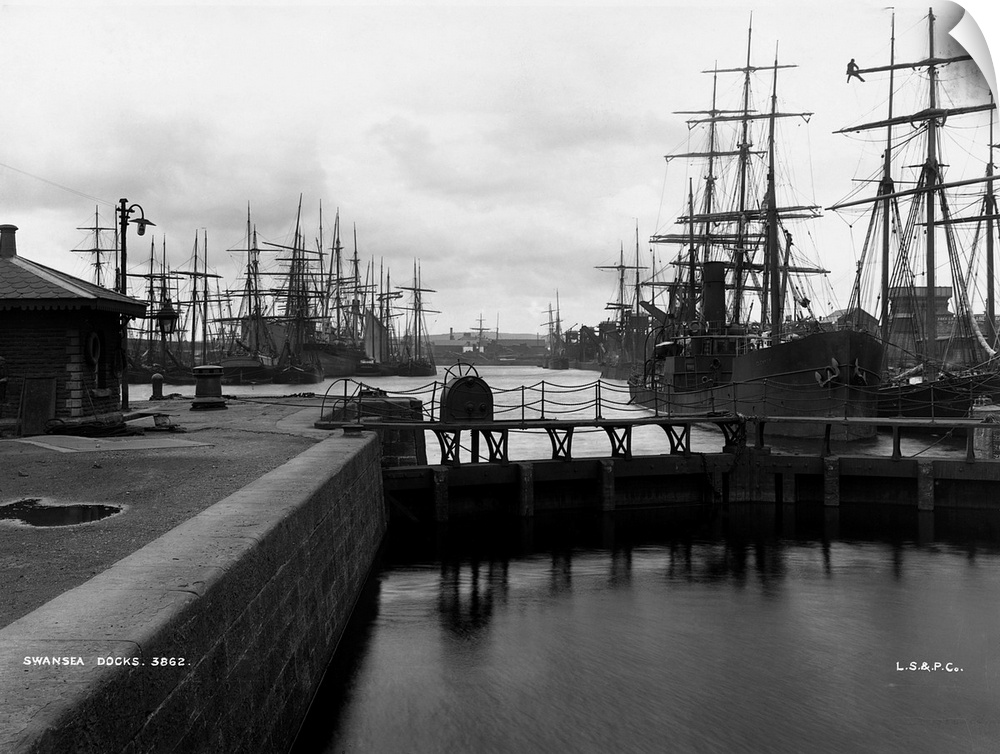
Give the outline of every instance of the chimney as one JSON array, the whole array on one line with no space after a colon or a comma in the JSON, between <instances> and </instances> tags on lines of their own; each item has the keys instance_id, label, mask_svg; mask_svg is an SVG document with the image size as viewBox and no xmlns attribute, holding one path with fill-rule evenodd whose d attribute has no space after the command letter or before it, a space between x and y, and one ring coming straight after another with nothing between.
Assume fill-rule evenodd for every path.
<instances>
[{"instance_id":1,"label":"chimney","mask_svg":"<svg viewBox=\"0 0 1000 754\"><path fill-rule=\"evenodd\" d=\"M16 242L15 235L17 230L16 226L9 224L0 225L0 258L11 258L16 256Z\"/></svg>"}]
</instances>

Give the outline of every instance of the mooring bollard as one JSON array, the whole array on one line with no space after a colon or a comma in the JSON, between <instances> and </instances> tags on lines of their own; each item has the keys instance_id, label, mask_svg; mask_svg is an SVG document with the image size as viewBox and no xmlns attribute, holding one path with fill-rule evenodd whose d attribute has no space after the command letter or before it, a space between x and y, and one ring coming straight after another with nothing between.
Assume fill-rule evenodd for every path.
<instances>
[{"instance_id":1,"label":"mooring bollard","mask_svg":"<svg viewBox=\"0 0 1000 754\"><path fill-rule=\"evenodd\" d=\"M151 377L151 382L152 394L150 400L161 400L164 398L163 391L163 386L164 378L162 374L158 373L154 373Z\"/></svg>"},{"instance_id":2,"label":"mooring bollard","mask_svg":"<svg viewBox=\"0 0 1000 754\"><path fill-rule=\"evenodd\" d=\"M226 403L222 396L221 381L223 370L221 366L209 365L194 367L193 371L196 378L196 384L195 397L190 410L202 410L227 409Z\"/></svg>"}]
</instances>

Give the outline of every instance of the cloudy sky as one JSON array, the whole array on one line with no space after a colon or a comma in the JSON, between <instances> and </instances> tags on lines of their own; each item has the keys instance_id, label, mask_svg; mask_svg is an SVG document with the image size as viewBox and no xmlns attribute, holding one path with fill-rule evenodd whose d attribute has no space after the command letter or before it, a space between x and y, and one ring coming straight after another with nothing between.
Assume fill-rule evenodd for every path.
<instances>
[{"instance_id":1,"label":"cloudy sky","mask_svg":"<svg viewBox=\"0 0 1000 754\"><path fill-rule=\"evenodd\" d=\"M637 227L642 265L651 265L649 235L670 231L684 204L690 172L665 154L694 148L682 111L709 107L712 81L704 69L743 65L752 11L754 64L795 63L778 81L782 110L814 113L782 124L796 185L795 201L827 207L846 197L878 161L879 145L832 131L881 116L888 78L874 73L863 86L845 83L844 66L853 56L863 67L888 63L890 11L876 1L800 2L703 0L697 3L593 4L275 4L5 4L0 9L0 221L18 225L18 251L24 256L89 279L87 256L69 251L87 246L96 208L109 225L120 197L139 203L156 226L141 241L129 231L130 272L147 266L151 240L173 269L189 268L195 236L207 232L210 264L225 281L236 281L244 237L248 202L260 239L289 244L300 194L306 238L317 238L321 205L327 243L339 209L344 245L353 251L353 228L363 263L372 258L390 268L394 284L405 284L417 259L436 314L428 318L433 332L497 326L506 332L538 332L558 294L564 326L598 323L615 294L616 274L594 268L617 263L620 248L634 261ZM825 304L845 304L863 227L859 214L827 212L804 237L831 271ZM926 51L926 2L895 5L898 57L920 58ZM965 3L987 43L969 47L980 63L984 47L1000 48L1000 19L988 0ZM952 69L949 100L960 104L989 97L984 77ZM981 166L987 157L985 131L970 131L962 159ZM960 6L937 4L939 25L950 29L963 17ZM722 77L719 97L738 95L738 79ZM758 103L765 103L768 81L758 78Z\"/></svg>"}]
</instances>

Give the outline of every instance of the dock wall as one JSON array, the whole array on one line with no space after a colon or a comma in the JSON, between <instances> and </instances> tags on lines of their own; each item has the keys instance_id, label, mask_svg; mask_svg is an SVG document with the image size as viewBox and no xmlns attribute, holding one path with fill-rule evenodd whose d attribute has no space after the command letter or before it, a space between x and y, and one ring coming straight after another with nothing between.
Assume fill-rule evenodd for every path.
<instances>
[{"instance_id":1,"label":"dock wall","mask_svg":"<svg viewBox=\"0 0 1000 754\"><path fill-rule=\"evenodd\" d=\"M393 521L439 523L488 515L529 517L537 513L575 510L608 511L707 504L754 503L777 504L812 503L833 507L843 504L872 504L914 507L925 512L943 508L996 508L995 492L1000 481L1000 461L994 459L884 458L861 456L785 455L758 448L743 448L739 453L682 453L623 458L587 458L385 468L383 482Z\"/></svg>"},{"instance_id":2,"label":"dock wall","mask_svg":"<svg viewBox=\"0 0 1000 754\"><path fill-rule=\"evenodd\" d=\"M289 748L345 627L377 553L387 525L378 442L372 433L349 437L339 432L157 539L79 587L64 594L0 631L0 752L199 752L203 751L280 752Z\"/></svg>"}]
</instances>

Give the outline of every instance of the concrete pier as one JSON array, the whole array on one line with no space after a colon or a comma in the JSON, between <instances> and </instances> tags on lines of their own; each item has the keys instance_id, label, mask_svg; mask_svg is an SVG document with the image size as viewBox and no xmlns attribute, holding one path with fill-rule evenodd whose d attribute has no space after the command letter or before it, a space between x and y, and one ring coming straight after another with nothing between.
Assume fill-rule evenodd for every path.
<instances>
[{"instance_id":1,"label":"concrete pier","mask_svg":"<svg viewBox=\"0 0 1000 754\"><path fill-rule=\"evenodd\" d=\"M271 752L288 750L339 640L379 548L387 522L382 496L379 443L371 432L350 438L338 432L180 525L98 575L0 630L0 750L7 752L95 752L228 751Z\"/></svg>"}]
</instances>

